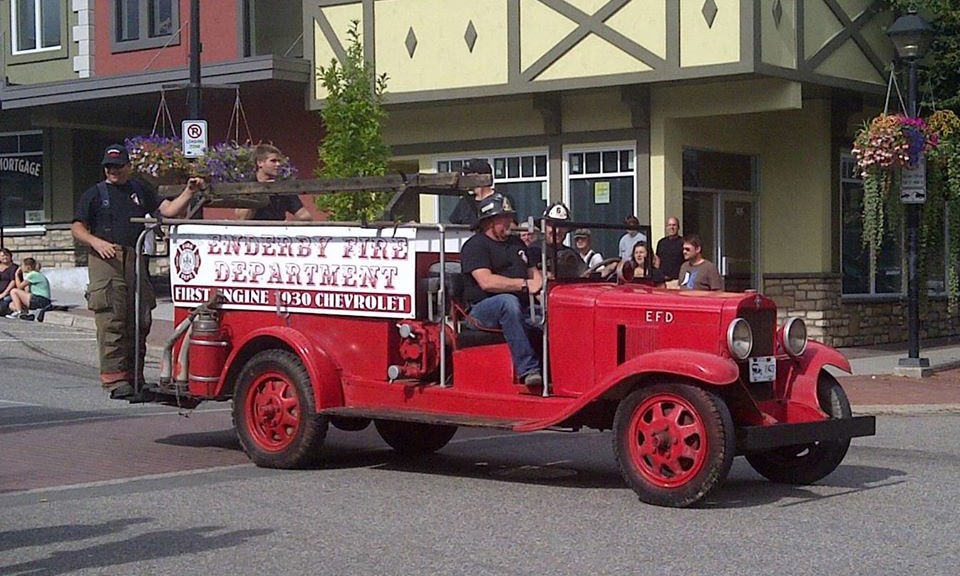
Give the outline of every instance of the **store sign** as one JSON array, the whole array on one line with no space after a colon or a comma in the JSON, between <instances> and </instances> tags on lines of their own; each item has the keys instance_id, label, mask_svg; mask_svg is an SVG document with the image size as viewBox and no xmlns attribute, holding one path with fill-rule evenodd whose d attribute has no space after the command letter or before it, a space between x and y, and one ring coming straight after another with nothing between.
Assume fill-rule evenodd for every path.
<instances>
[{"instance_id":1,"label":"store sign","mask_svg":"<svg viewBox=\"0 0 960 576\"><path fill-rule=\"evenodd\" d=\"M36 155L31 155L27 156L12 156L0 157L0 172L38 178L42 178L42 156Z\"/></svg>"}]
</instances>

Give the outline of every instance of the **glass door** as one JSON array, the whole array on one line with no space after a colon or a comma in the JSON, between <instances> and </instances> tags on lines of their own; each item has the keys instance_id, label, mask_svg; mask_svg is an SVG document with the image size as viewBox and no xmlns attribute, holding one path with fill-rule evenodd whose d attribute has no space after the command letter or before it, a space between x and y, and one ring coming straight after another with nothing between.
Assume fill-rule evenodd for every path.
<instances>
[{"instance_id":1,"label":"glass door","mask_svg":"<svg viewBox=\"0 0 960 576\"><path fill-rule=\"evenodd\" d=\"M684 177L682 234L696 233L701 237L703 256L715 263L724 279L725 289L729 291L741 291L757 288L756 212L753 190L754 174L754 161L748 156L692 150L684 150Z\"/></svg>"},{"instance_id":2,"label":"glass door","mask_svg":"<svg viewBox=\"0 0 960 576\"><path fill-rule=\"evenodd\" d=\"M754 273L753 242L754 232L754 206L751 198L729 198L719 195L718 199L722 205L722 226L720 242L721 249L719 261L720 272L724 279L725 290L740 292L755 288Z\"/></svg>"}]
</instances>

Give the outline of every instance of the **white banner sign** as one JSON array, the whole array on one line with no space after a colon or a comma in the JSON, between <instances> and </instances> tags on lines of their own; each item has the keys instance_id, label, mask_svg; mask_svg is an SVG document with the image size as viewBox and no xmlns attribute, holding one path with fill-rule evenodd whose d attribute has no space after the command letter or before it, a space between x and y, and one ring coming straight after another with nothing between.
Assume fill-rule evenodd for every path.
<instances>
[{"instance_id":1,"label":"white banner sign","mask_svg":"<svg viewBox=\"0 0 960 576\"><path fill-rule=\"evenodd\" d=\"M174 230L171 240L171 293L175 305L193 307L208 300L215 288L224 298L223 309L268 310L295 313L329 314L372 317L409 318L414 316L416 261L412 243L415 233L413 229L376 230L357 227L274 227L181 225Z\"/></svg>"}]
</instances>

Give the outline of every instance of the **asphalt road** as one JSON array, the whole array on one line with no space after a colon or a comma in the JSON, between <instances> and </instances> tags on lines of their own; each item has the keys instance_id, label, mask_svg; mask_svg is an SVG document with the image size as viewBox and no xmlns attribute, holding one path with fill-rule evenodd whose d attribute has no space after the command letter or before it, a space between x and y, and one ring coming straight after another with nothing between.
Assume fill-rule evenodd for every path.
<instances>
[{"instance_id":1,"label":"asphalt road","mask_svg":"<svg viewBox=\"0 0 960 576\"><path fill-rule=\"evenodd\" d=\"M816 486L792 487L767 483L738 458L727 482L696 509L662 509L641 504L623 482L613 459L610 433L542 433L515 435L463 429L439 454L413 461L398 460L370 429L356 434L331 430L322 468L295 472L258 469L238 450L226 405L214 404L181 416L176 409L127 405L105 399L96 385L95 346L88 333L49 326L0 320L0 527L0 575L13 574L432 574L894 574L953 575L960 558L955 534L960 526L955 484L960 474L960 415L883 416L876 437L856 440L841 468Z\"/></svg>"}]
</instances>

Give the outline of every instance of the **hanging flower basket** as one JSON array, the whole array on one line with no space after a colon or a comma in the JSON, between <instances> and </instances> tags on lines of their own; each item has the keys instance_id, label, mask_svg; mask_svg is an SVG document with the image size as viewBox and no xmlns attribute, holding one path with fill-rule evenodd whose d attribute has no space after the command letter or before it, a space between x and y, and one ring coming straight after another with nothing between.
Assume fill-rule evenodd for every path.
<instances>
[{"instance_id":1,"label":"hanging flower basket","mask_svg":"<svg viewBox=\"0 0 960 576\"><path fill-rule=\"evenodd\" d=\"M255 180L256 166L254 155L256 145L231 142L217 144L207 149L204 155L194 160L185 157L182 152L182 143L180 139L162 136L151 135L131 137L125 141L134 171L141 177L155 186L166 184L183 184L190 175L202 176L212 183L225 182L247 182ZM279 179L288 179L296 177L298 170L289 163L289 158L283 157L279 175Z\"/></svg>"},{"instance_id":2,"label":"hanging flower basket","mask_svg":"<svg viewBox=\"0 0 960 576\"><path fill-rule=\"evenodd\" d=\"M863 179L864 194L863 205L863 244L879 250L883 240L884 220L884 202L889 196L897 183L895 179L899 169L915 167L922 157L938 147L939 135L922 118L910 118L902 114L880 114L863 126L856 136L852 151Z\"/></svg>"},{"instance_id":3,"label":"hanging flower basket","mask_svg":"<svg viewBox=\"0 0 960 576\"><path fill-rule=\"evenodd\" d=\"M926 160L927 195L922 214L923 221L922 240L924 246L942 246L944 227L948 230L947 254L960 254L960 119L951 109L933 112L927 119L909 118L901 114L881 114L863 126L856 136L852 150L863 180L863 244L879 252L883 239L886 202L898 198L899 170L915 167L923 154ZM946 258L948 310L956 312L960 298L960 274L956 258ZM921 253L921 276L926 277L925 271L933 267L927 259L942 259L943 255L939 250L924 248Z\"/></svg>"},{"instance_id":4,"label":"hanging flower basket","mask_svg":"<svg viewBox=\"0 0 960 576\"><path fill-rule=\"evenodd\" d=\"M191 171L191 165L188 159L182 154L182 144L180 139L162 136L152 135L148 136L136 136L125 140L125 145L130 157L131 164L136 174L154 185L183 183Z\"/></svg>"}]
</instances>

